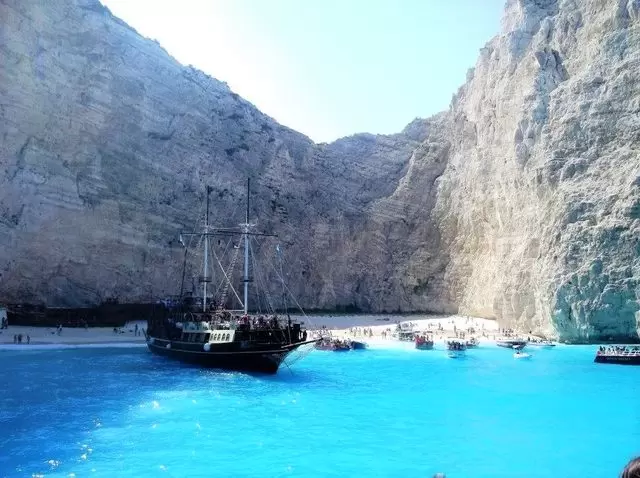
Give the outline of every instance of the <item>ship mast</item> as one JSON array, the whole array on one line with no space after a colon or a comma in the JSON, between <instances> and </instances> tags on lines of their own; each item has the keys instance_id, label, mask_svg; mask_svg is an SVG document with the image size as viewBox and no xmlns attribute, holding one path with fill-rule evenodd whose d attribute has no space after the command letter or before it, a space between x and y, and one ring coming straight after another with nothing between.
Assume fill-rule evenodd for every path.
<instances>
[{"instance_id":1,"label":"ship mast","mask_svg":"<svg viewBox=\"0 0 640 478\"><path fill-rule=\"evenodd\" d=\"M204 238L204 254L203 277L202 281L203 285L203 312L206 312L207 308L207 284L209 280L208 275L208 254L209 238L208 234L209 230L209 204L210 194L212 190L212 186L207 186L206 191L206 213L205 217Z\"/></svg>"},{"instance_id":2,"label":"ship mast","mask_svg":"<svg viewBox=\"0 0 640 478\"><path fill-rule=\"evenodd\" d=\"M250 191L250 177L247 180L247 198L245 222L243 225L244 239L244 276L243 280L244 284L244 314L248 315L248 295L249 273L249 227Z\"/></svg>"},{"instance_id":3,"label":"ship mast","mask_svg":"<svg viewBox=\"0 0 640 478\"><path fill-rule=\"evenodd\" d=\"M244 240L244 270L243 274L244 292L244 304L241 304L245 314L248 314L249 282L251 282L249 264L249 236L261 236L278 237L275 234L250 232L252 225L249 221L250 203L250 178L247 181L247 197L245 222L239 225L241 229L221 228L211 227L209 223L209 208L210 194L214 188L207 186L205 223L203 232L184 233L180 233L181 241L183 236L198 236L204 239L204 250L203 273L199 281L203 283L203 311L206 312L207 308L207 284L212 280L209 274L209 236L218 236L241 235ZM242 301L231 285L239 302L243 302ZM230 279L223 269L227 283ZM185 253L185 265L186 263L186 251ZM236 262L234 257L232 264ZM218 259L218 265L222 266ZM226 296L225 292L222 296Z\"/></svg>"}]
</instances>

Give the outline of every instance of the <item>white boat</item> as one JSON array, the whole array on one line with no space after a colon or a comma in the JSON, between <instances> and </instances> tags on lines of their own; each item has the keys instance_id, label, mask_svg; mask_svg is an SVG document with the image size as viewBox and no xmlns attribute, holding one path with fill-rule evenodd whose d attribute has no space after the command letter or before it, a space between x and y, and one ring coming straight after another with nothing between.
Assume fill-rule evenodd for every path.
<instances>
[{"instance_id":1,"label":"white boat","mask_svg":"<svg viewBox=\"0 0 640 478\"><path fill-rule=\"evenodd\" d=\"M466 340L465 344L466 344L467 349L472 348L477 348L479 345L479 341L474 337L469 338L471 339Z\"/></svg>"},{"instance_id":2,"label":"white boat","mask_svg":"<svg viewBox=\"0 0 640 478\"><path fill-rule=\"evenodd\" d=\"M398 330L396 334L397 339L404 342L413 342L415 338L416 332L412 330Z\"/></svg>"},{"instance_id":3,"label":"white boat","mask_svg":"<svg viewBox=\"0 0 640 478\"><path fill-rule=\"evenodd\" d=\"M550 341L541 341L539 342L527 342L527 346L529 347L548 348L552 348L556 346L556 344Z\"/></svg>"},{"instance_id":4,"label":"white boat","mask_svg":"<svg viewBox=\"0 0 640 478\"><path fill-rule=\"evenodd\" d=\"M458 339L449 339L445 342L447 349L447 356L450 358L458 358L464 356L467 348L466 343Z\"/></svg>"},{"instance_id":5,"label":"white boat","mask_svg":"<svg viewBox=\"0 0 640 478\"><path fill-rule=\"evenodd\" d=\"M518 339L503 338L501 339L496 340L496 345L500 347L507 348L514 348L514 346L518 346L518 347L522 348L526 346L528 342L524 341L526 340Z\"/></svg>"},{"instance_id":6,"label":"white boat","mask_svg":"<svg viewBox=\"0 0 640 478\"><path fill-rule=\"evenodd\" d=\"M531 355L530 354L517 351L513 354L514 359L530 359L531 357Z\"/></svg>"}]
</instances>

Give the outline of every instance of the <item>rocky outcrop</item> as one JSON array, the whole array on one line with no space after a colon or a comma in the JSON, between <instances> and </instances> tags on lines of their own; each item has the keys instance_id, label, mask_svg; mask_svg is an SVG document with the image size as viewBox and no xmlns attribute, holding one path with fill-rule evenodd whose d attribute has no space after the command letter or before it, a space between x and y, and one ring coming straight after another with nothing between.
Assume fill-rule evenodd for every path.
<instances>
[{"instance_id":1,"label":"rocky outcrop","mask_svg":"<svg viewBox=\"0 0 640 478\"><path fill-rule=\"evenodd\" d=\"M447 267L447 283L456 290L456 302L464 313L493 317L526 330L535 329L573 340L637 337L640 321L640 258L638 209L640 172L640 84L634 79L640 71L640 29L636 1L571 1L515 0L507 3L504 32L485 47L468 83L455 96L450 113L451 136L459 139L449 155L447 169L440 181L436 213L443 237L443 248L451 259Z\"/></svg>"},{"instance_id":2,"label":"rocky outcrop","mask_svg":"<svg viewBox=\"0 0 640 478\"><path fill-rule=\"evenodd\" d=\"M217 80L173 60L157 43L143 38L94 0L0 0L0 245L0 300L42 302L52 305L84 305L115 297L125 300L149 300L176 293L180 283L181 247L176 240L180 230L191 229L201 215L205 184L214 186L213 221L233 225L241 220L245 177L251 176L256 184L252 213L261 228L277 230L289 263L288 282L302 304L309 308L455 312L497 318L504 324L578 341L638 337L640 284L640 128L640 4L635 0L508 0L501 34L486 45L448 111L427 120L416 120L396 136L359 135L320 145L270 119Z\"/></svg>"},{"instance_id":3,"label":"rocky outcrop","mask_svg":"<svg viewBox=\"0 0 640 478\"><path fill-rule=\"evenodd\" d=\"M309 139L276 123L216 80L192 68L179 65L157 43L140 37L133 29L110 14L97 0L73 0L51 3L9 0L0 2L2 74L0 84L0 155L4 167L0 174L0 282L1 300L43 302L53 305L84 305L114 297L124 300L148 300L178 293L182 255L177 239L180 230L191 230L202 216L205 185L214 186L212 222L234 226L242 220L245 177L254 177L253 217L259 217L261 228L277 230L289 258L302 276L292 278L296 293L307 307L384 307L383 302L356 299L360 271L353 267L366 210L372 202L391 193L407 167L408 161L421 139L415 133L386 136L359 135L328 145L314 145Z\"/></svg>"}]
</instances>

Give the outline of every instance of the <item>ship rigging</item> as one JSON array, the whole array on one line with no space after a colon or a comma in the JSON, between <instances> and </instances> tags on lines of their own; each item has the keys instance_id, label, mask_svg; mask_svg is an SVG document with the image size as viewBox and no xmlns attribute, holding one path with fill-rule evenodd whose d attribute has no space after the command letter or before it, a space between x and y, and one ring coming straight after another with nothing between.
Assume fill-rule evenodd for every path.
<instances>
[{"instance_id":1,"label":"ship rigging","mask_svg":"<svg viewBox=\"0 0 640 478\"><path fill-rule=\"evenodd\" d=\"M285 282L282 267L282 255L279 245L275 248L280 260L280 271L271 263L273 273L278 277L282 291L284 309L286 318L277 316L272 298L266 293L264 298L271 314L266 316L261 313L258 299L258 314L250 315L249 300L249 285L253 280L250 276L250 256L254 255L250 240L259 237L278 237L274 234L254 232L250 220L250 181L247 181L247 196L245 220L238 228L224 228L212 227L209 220L211 187L206 188L206 211L203 231L180 234L180 241L185 248L179 302L168 318L150 320L147 335L147 345L153 353L208 367L236 370L276 373L281 363L287 360L288 364L301 357L312 348L316 340L307 340L307 332L302 323L292 320L287 311L285 298L290 292ZM202 293L201 302L185 294L185 278L188 261L189 245L195 238L203 251L202 274L199 279ZM225 268L219 255L209 242L214 238L229 237L225 250L232 244L230 265ZM233 284L233 271L238 259L240 247L243 251L242 299ZM217 300L212 297L213 276L210 270L209 258L214 260L222 277L216 289ZM239 309L228 308L229 303L236 301L241 305ZM240 244L235 244L233 240L240 237ZM264 283L269 279L259 276Z\"/></svg>"}]
</instances>

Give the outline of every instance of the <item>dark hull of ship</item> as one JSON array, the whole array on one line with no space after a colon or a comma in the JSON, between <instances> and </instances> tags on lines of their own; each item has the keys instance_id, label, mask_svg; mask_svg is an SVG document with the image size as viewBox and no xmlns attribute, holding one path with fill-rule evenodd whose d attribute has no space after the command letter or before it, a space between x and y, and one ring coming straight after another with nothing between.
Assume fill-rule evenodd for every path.
<instances>
[{"instance_id":1,"label":"dark hull of ship","mask_svg":"<svg viewBox=\"0 0 640 478\"><path fill-rule=\"evenodd\" d=\"M199 343L178 342L164 339L150 337L147 343L149 350L155 354L160 355L183 362L207 368L273 374L277 373L279 367L289 354L301 346L315 341L282 345L274 344L255 345L244 347L238 342L219 344L211 344L209 351L203 350L203 344Z\"/></svg>"},{"instance_id":2,"label":"dark hull of ship","mask_svg":"<svg viewBox=\"0 0 640 478\"><path fill-rule=\"evenodd\" d=\"M623 355L604 355L600 354L596 356L594 362L597 363L620 364L621 365L640 365L640 355L631 355L627 356Z\"/></svg>"}]
</instances>

